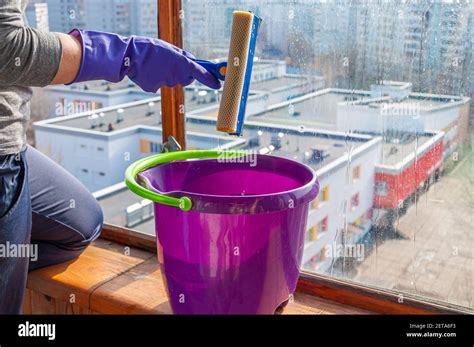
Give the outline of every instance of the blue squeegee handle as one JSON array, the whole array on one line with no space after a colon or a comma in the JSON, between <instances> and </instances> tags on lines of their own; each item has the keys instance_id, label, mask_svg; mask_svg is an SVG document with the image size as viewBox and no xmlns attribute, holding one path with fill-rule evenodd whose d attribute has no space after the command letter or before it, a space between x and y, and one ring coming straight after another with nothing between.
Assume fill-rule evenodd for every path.
<instances>
[{"instance_id":1,"label":"blue squeegee handle","mask_svg":"<svg viewBox=\"0 0 474 347\"><path fill-rule=\"evenodd\" d=\"M202 66L208 71L221 81L225 81L225 71L227 66L227 62L214 63L214 62L209 61L205 60L193 59L195 62Z\"/></svg>"}]
</instances>

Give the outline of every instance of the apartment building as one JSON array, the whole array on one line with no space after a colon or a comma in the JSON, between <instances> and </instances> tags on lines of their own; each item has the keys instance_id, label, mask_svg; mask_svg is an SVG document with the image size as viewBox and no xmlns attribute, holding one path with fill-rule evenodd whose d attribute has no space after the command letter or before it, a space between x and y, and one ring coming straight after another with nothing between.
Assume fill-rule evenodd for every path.
<instances>
[{"instance_id":1,"label":"apartment building","mask_svg":"<svg viewBox=\"0 0 474 347\"><path fill-rule=\"evenodd\" d=\"M106 31L128 36L133 34L157 37L158 33L157 28L157 9L155 0L47 0L49 12L49 26L51 31L68 32L74 28L86 28L90 30L95 30Z\"/></svg>"},{"instance_id":2,"label":"apartment building","mask_svg":"<svg viewBox=\"0 0 474 347\"><path fill-rule=\"evenodd\" d=\"M345 134L336 132L322 132L327 135L330 142L318 148L317 144L313 149L313 156L332 156L331 149L336 148L344 149L338 158L331 163L321 165L316 171L320 185L320 192L316 200L312 202L309 216L308 229L302 266L312 270L327 271L338 257L330 249L333 245L352 246L361 242L372 226L372 215L374 180L374 171L381 149L382 138L378 137L364 137L360 135L347 137Z\"/></svg>"},{"instance_id":3,"label":"apartment building","mask_svg":"<svg viewBox=\"0 0 474 347\"><path fill-rule=\"evenodd\" d=\"M48 96L52 101L49 117L70 115L116 105L155 97L156 93L148 93L143 91L127 78L117 83L112 83L105 81L93 81L83 82L67 86L63 85L50 86L46 88ZM291 74L287 73L285 61L262 59L256 59L253 69L248 106L249 113L256 113L261 112L274 104L287 101L293 98L324 88L325 80L320 76L314 76ZM203 114L213 114L217 112L219 97L220 93L205 87L196 82L186 88L188 92L194 92L194 98L199 100Z\"/></svg>"},{"instance_id":4,"label":"apartment building","mask_svg":"<svg viewBox=\"0 0 474 347\"><path fill-rule=\"evenodd\" d=\"M45 0L32 0L28 2L25 13L28 25L28 26L44 31L49 31L49 24L48 5Z\"/></svg>"},{"instance_id":5,"label":"apartment building","mask_svg":"<svg viewBox=\"0 0 474 347\"><path fill-rule=\"evenodd\" d=\"M341 131L369 132L388 135L390 137L394 134L413 133L422 135L427 132L435 132L440 131L444 132L443 141L443 157L447 156L468 140L468 130L470 106L470 98L461 96L444 95L423 93L411 93L411 84L407 83L390 81L384 81L381 85L371 86L370 98L363 98L339 103L337 108L336 123L336 128Z\"/></svg>"},{"instance_id":6,"label":"apartment building","mask_svg":"<svg viewBox=\"0 0 474 347\"><path fill-rule=\"evenodd\" d=\"M357 50L356 71L361 86L367 86L367 82L374 79L378 81L389 79L401 79L411 81L417 90L436 92L442 90L454 94L461 94L468 88L464 87L466 70L469 65L469 22L472 15L468 2L434 1L405 2L402 6L396 6L389 2L374 3L370 2L358 6L356 13L357 30L356 35Z\"/></svg>"},{"instance_id":7,"label":"apartment building","mask_svg":"<svg viewBox=\"0 0 474 347\"><path fill-rule=\"evenodd\" d=\"M410 133L421 134L440 131L444 132L443 141L443 154L444 158L455 150L458 146L468 140L468 127L470 107L470 98L462 96L443 95L411 92L411 83L391 81L383 81L382 85L372 85L371 90L353 90L330 88L317 91L274 106L259 114L253 114L250 119L272 122L280 122L297 126L301 125L316 127L321 129L334 130L350 133L366 133L382 135L386 135Z\"/></svg>"},{"instance_id":8,"label":"apartment building","mask_svg":"<svg viewBox=\"0 0 474 347\"><path fill-rule=\"evenodd\" d=\"M428 190L430 185L440 178L443 164L443 131L433 133L425 133L416 135L408 133L391 137L385 140L382 150L382 156L375 168L375 187L374 196L375 222L381 226L392 224L399 210L403 210L417 199L422 192Z\"/></svg>"},{"instance_id":9,"label":"apartment building","mask_svg":"<svg viewBox=\"0 0 474 347\"><path fill-rule=\"evenodd\" d=\"M134 161L151 154L161 152L162 146L162 139L160 109L160 97L100 109L99 112L89 111L67 116L48 119L34 123L36 142L36 148L47 155L83 182L88 189L93 192L121 182L126 168ZM188 148L210 149L221 146L230 148L242 143L242 139L234 139L214 134L210 135L195 134L189 130L188 135ZM188 108L199 107L198 100L192 100L192 96L188 96L187 104Z\"/></svg>"},{"instance_id":10,"label":"apartment building","mask_svg":"<svg viewBox=\"0 0 474 347\"><path fill-rule=\"evenodd\" d=\"M46 87L45 91L51 100L51 108L48 116L53 117L70 115L88 111L96 110L101 108L145 99L154 97L158 94L145 92L127 78L120 82L114 83L104 81L94 81L82 82L71 85L55 85Z\"/></svg>"},{"instance_id":11,"label":"apartment building","mask_svg":"<svg viewBox=\"0 0 474 347\"><path fill-rule=\"evenodd\" d=\"M329 88L312 93L275 105L264 112L250 116L248 120L268 124L284 124L289 127L316 128L320 131L334 131L342 133L349 137L355 134L362 134L380 139L382 148L373 150L363 159L363 163L370 163L369 168L360 165L353 160L344 164L345 172L332 172L328 178L341 187L342 183L350 181L350 177L357 177L362 173L373 175L363 191L371 194L370 200L364 200L363 195L357 195L350 189L357 189L357 180L347 187L346 200L336 199L338 205L329 207L329 211L348 211L348 206L356 205L362 201L371 201L344 222L344 227L336 228L348 244L353 239L357 243L368 241L363 239L365 225L391 229L394 219L401 213L439 178L443 169L443 160L468 139L467 129L470 99L465 97L412 93L410 83L384 81L384 85L373 85L370 91L358 90L349 90ZM319 254L309 260L305 258L306 268L314 270L324 270L335 262L334 258L326 256L334 253L327 252L328 242L317 243L313 246L308 242L305 247L315 247L307 254ZM315 168L319 174L322 190L314 204L317 208L322 200L324 210L326 200L332 189L325 190L325 177L320 171L326 168ZM325 218L310 232L318 236L321 230L329 230L330 226ZM335 220L342 221L340 217Z\"/></svg>"}]
</instances>

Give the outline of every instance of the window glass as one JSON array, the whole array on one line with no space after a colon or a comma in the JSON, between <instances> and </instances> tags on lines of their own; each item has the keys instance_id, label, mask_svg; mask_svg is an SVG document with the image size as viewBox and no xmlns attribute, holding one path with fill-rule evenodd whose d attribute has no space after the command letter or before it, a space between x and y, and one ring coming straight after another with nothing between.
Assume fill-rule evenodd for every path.
<instances>
[{"instance_id":1,"label":"window glass","mask_svg":"<svg viewBox=\"0 0 474 347\"><path fill-rule=\"evenodd\" d=\"M455 305L473 307L473 181L472 130L470 124L470 106L473 89L473 2L463 1L327 1L309 0L281 1L183 0L184 47L202 59L226 60L228 51L233 10L251 10L263 19L258 38L243 138L248 141L244 148L295 159L312 167L319 176L320 195L310 204L302 268L307 271L339 277L348 280L399 292L402 299L404 295L414 295ZM187 127L190 132L198 129L196 117L216 117L217 103L212 108L187 110Z\"/></svg>"}]
</instances>

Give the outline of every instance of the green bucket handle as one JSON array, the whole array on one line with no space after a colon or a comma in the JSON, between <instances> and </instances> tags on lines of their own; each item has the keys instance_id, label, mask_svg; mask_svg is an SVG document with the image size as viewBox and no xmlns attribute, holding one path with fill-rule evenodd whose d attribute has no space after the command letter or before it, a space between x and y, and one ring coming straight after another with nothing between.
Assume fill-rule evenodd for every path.
<instances>
[{"instance_id":1,"label":"green bucket handle","mask_svg":"<svg viewBox=\"0 0 474 347\"><path fill-rule=\"evenodd\" d=\"M189 211L192 207L192 202L190 198L185 196L177 198L161 194L150 190L140 185L136 180L136 176L141 172L157 165L168 163L174 161L193 159L211 159L223 156L227 159L240 157L248 154L247 152L241 151L204 150L190 150L188 151L180 151L163 153L155 155L136 161L128 167L125 173L125 184L131 191L138 195L151 201L179 208L184 211Z\"/></svg>"}]
</instances>

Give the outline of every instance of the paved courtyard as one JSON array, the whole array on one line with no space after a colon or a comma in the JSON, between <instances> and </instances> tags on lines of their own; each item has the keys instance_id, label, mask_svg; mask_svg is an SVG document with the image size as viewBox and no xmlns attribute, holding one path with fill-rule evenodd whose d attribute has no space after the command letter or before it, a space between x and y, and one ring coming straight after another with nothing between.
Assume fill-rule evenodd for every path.
<instances>
[{"instance_id":1,"label":"paved courtyard","mask_svg":"<svg viewBox=\"0 0 474 347\"><path fill-rule=\"evenodd\" d=\"M414 294L458 305L474 308L474 156L472 153L455 167L453 171L431 187L429 191L421 195L417 203L409 207L406 214L400 217L395 224L395 229L400 237L388 238L374 247L368 256L357 268L353 280L381 287Z\"/></svg>"}]
</instances>

